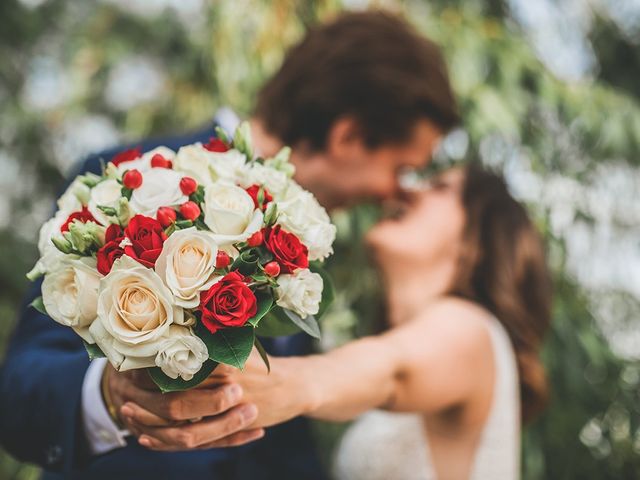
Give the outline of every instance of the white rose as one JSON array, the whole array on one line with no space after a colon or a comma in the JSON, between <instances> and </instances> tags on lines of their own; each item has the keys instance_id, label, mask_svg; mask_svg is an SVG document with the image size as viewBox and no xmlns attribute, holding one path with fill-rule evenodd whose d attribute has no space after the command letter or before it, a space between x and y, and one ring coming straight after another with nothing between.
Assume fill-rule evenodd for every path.
<instances>
[{"instance_id":1,"label":"white rose","mask_svg":"<svg viewBox=\"0 0 640 480\"><path fill-rule=\"evenodd\" d=\"M322 296L323 284L322 278L319 274L314 273L307 269L299 269L293 274L284 274L278 277L278 286L276 289L276 303L283 308L293 311L301 317L304 318L310 315L314 315L318 313Z\"/></svg>"},{"instance_id":2,"label":"white rose","mask_svg":"<svg viewBox=\"0 0 640 480\"><path fill-rule=\"evenodd\" d=\"M169 330L167 337L162 341L157 355L155 359L155 364L170 378L175 379L179 376L186 381L191 380L196 373L200 370L203 364L209 357L208 350L204 342L187 327L172 325Z\"/></svg>"},{"instance_id":3,"label":"white rose","mask_svg":"<svg viewBox=\"0 0 640 480\"><path fill-rule=\"evenodd\" d=\"M62 237L60 229L67 219L69 214L66 212L58 211L55 216L43 224L39 232L38 248L40 256L36 264L27 275L29 279L34 280L40 276L47 273L55 267L58 262L65 255L52 243L52 236L57 236Z\"/></svg>"},{"instance_id":4,"label":"white rose","mask_svg":"<svg viewBox=\"0 0 640 480\"><path fill-rule=\"evenodd\" d=\"M261 210L255 208L252 198L244 189L229 183L218 182L205 187L204 208L204 221L215 235L215 239L219 246L224 246L234 243L244 241L261 228L263 219L263 214Z\"/></svg>"},{"instance_id":5,"label":"white rose","mask_svg":"<svg viewBox=\"0 0 640 480\"><path fill-rule=\"evenodd\" d=\"M278 222L286 230L296 235L309 250L309 260L322 260L329 256L333 251L332 245L336 236L336 228L331 222L326 210L321 206L310 192L304 190L292 182L288 189L284 201L277 202L278 214Z\"/></svg>"},{"instance_id":6,"label":"white rose","mask_svg":"<svg viewBox=\"0 0 640 480\"><path fill-rule=\"evenodd\" d=\"M75 179L69 186L62 196L58 199L57 204L59 209L70 214L70 213L81 210L84 205L86 205L90 197L90 188L78 179Z\"/></svg>"},{"instance_id":7,"label":"white rose","mask_svg":"<svg viewBox=\"0 0 640 480\"><path fill-rule=\"evenodd\" d=\"M95 341L115 368L120 371L155 366L155 358L172 324L184 324L184 311L173 304L173 295L154 271L143 266L125 254L114 262L111 272L100 281L97 310L98 316L89 329Z\"/></svg>"},{"instance_id":8,"label":"white rose","mask_svg":"<svg viewBox=\"0 0 640 480\"><path fill-rule=\"evenodd\" d=\"M252 163L245 171L240 183L245 189L256 184L265 187L270 194L277 200L281 197L287 188L289 181L287 175L283 172L267 166L257 163Z\"/></svg>"},{"instance_id":9,"label":"white rose","mask_svg":"<svg viewBox=\"0 0 640 480\"><path fill-rule=\"evenodd\" d=\"M178 152L173 163L174 170L178 171L193 178L200 184L204 186L209 185L218 180L227 180L235 183L240 177L247 158L238 151L233 149L226 152L212 152L207 150L200 144L194 144L182 147Z\"/></svg>"},{"instance_id":10,"label":"white rose","mask_svg":"<svg viewBox=\"0 0 640 480\"><path fill-rule=\"evenodd\" d=\"M46 275L42 284L42 299L47 312L52 319L61 324L72 328L84 339L90 343L94 342L87 330L97 317L98 290L101 276L97 271L95 259L64 255L64 258L60 259L55 268Z\"/></svg>"},{"instance_id":11,"label":"white rose","mask_svg":"<svg viewBox=\"0 0 640 480\"><path fill-rule=\"evenodd\" d=\"M152 169L151 160L155 154L159 154L168 160L173 161L176 155L174 151L164 146L159 146L145 153L138 158L134 160L122 163L117 167L117 171L122 174L127 170L136 169L143 173Z\"/></svg>"},{"instance_id":12,"label":"white rose","mask_svg":"<svg viewBox=\"0 0 640 480\"><path fill-rule=\"evenodd\" d=\"M88 205L88 209L95 219L101 224L106 226L111 223L110 219L98 206L110 207L116 209L120 198L122 197L121 192L122 186L114 179L108 179L99 183L91 189Z\"/></svg>"},{"instance_id":13,"label":"white rose","mask_svg":"<svg viewBox=\"0 0 640 480\"><path fill-rule=\"evenodd\" d=\"M179 205L188 201L188 197L183 194L180 188L180 180L184 176L174 170L163 168L154 168L142 174L143 178L142 185L133 191L129 204L130 209L135 213L155 218L157 211L160 207L167 206Z\"/></svg>"},{"instance_id":14,"label":"white rose","mask_svg":"<svg viewBox=\"0 0 640 480\"><path fill-rule=\"evenodd\" d=\"M155 270L175 296L175 304L185 308L195 308L199 303L199 292L208 289L221 277L214 275L218 247L211 232L199 231L194 227L185 229L174 232L165 242L161 253L156 262Z\"/></svg>"}]
</instances>

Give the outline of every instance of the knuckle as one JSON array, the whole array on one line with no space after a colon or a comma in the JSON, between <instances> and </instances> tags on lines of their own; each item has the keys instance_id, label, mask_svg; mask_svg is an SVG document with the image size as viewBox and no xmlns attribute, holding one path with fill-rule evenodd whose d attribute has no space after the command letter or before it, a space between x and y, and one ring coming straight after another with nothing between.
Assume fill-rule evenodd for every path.
<instances>
[{"instance_id":1,"label":"knuckle","mask_svg":"<svg viewBox=\"0 0 640 480\"><path fill-rule=\"evenodd\" d=\"M177 441L180 446L184 448L189 449L196 447L195 437L192 433L188 431L180 430L177 436Z\"/></svg>"},{"instance_id":2,"label":"knuckle","mask_svg":"<svg viewBox=\"0 0 640 480\"><path fill-rule=\"evenodd\" d=\"M166 412L169 419L176 420L181 420L183 415L183 411L184 411L182 402L179 399L173 398L166 401Z\"/></svg>"}]
</instances>

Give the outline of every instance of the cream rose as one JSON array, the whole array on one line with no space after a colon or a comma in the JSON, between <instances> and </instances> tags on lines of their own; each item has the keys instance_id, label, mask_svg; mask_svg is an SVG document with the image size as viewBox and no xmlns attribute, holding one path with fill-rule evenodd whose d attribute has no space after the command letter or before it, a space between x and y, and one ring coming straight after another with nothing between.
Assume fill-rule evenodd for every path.
<instances>
[{"instance_id":1,"label":"cream rose","mask_svg":"<svg viewBox=\"0 0 640 480\"><path fill-rule=\"evenodd\" d=\"M106 226L111 223L110 217L105 214L98 206L109 207L116 209L118 205L118 202L121 197L121 192L122 186L114 179L108 179L99 183L91 189L88 205L88 209L95 219L101 224Z\"/></svg>"},{"instance_id":2,"label":"cream rose","mask_svg":"<svg viewBox=\"0 0 640 480\"><path fill-rule=\"evenodd\" d=\"M318 313L322 296L323 284L322 278L319 274L314 273L307 269L299 269L293 274L284 274L278 277L278 286L276 289L276 303L283 308L293 311L301 317L304 318L310 315L314 315Z\"/></svg>"},{"instance_id":3,"label":"cream rose","mask_svg":"<svg viewBox=\"0 0 640 480\"><path fill-rule=\"evenodd\" d=\"M117 168L117 170L121 175L127 170L136 169L143 173L152 169L151 160L155 154L159 154L168 160L173 161L176 155L174 151L164 146L160 146L146 152L137 159L130 161L121 163Z\"/></svg>"},{"instance_id":4,"label":"cream rose","mask_svg":"<svg viewBox=\"0 0 640 480\"><path fill-rule=\"evenodd\" d=\"M200 184L205 186L213 183L219 180L226 180L235 183L240 177L247 158L238 151L233 149L226 152L212 152L207 150L200 144L194 144L180 148L173 163L174 170L178 171L195 179Z\"/></svg>"},{"instance_id":5,"label":"cream rose","mask_svg":"<svg viewBox=\"0 0 640 480\"><path fill-rule=\"evenodd\" d=\"M155 364L162 370L164 374L173 379L180 377L185 381L189 381L200 369L209 356L207 347L199 337L192 333L191 329L182 326L172 325L169 330L167 337L162 341L157 355L155 359Z\"/></svg>"},{"instance_id":6,"label":"cream rose","mask_svg":"<svg viewBox=\"0 0 640 480\"><path fill-rule=\"evenodd\" d=\"M214 275L218 247L211 232L198 231L194 226L183 230L176 231L165 241L162 252L158 258L155 267L156 271L175 296L175 304L185 308L195 308L199 303L199 292L208 289L221 277Z\"/></svg>"},{"instance_id":7,"label":"cream rose","mask_svg":"<svg viewBox=\"0 0 640 480\"><path fill-rule=\"evenodd\" d=\"M57 263L54 269L48 272L42 283L42 299L47 312L52 319L61 324L72 328L85 340L90 343L94 343L88 329L97 317L98 290L101 276L96 269L96 261L91 258L82 258L70 255L64 255Z\"/></svg>"},{"instance_id":8,"label":"cream rose","mask_svg":"<svg viewBox=\"0 0 640 480\"><path fill-rule=\"evenodd\" d=\"M261 228L263 219L263 213L255 207L251 196L242 188L229 183L219 182L205 187L204 210L204 221L215 235L215 239L219 246L224 246L234 243L244 241Z\"/></svg>"},{"instance_id":9,"label":"cream rose","mask_svg":"<svg viewBox=\"0 0 640 480\"><path fill-rule=\"evenodd\" d=\"M302 189L297 184L293 183L289 186L284 201L277 202L278 214L278 222L286 230L298 236L304 245L309 249L309 260L322 260L329 256L333 251L332 245L336 236L336 227L332 224L326 211L317 201L311 193Z\"/></svg>"},{"instance_id":10,"label":"cream rose","mask_svg":"<svg viewBox=\"0 0 640 480\"><path fill-rule=\"evenodd\" d=\"M101 280L97 308L98 318L92 324L89 330L95 341L115 368L120 371L155 366L155 359L171 325L184 323L184 313L182 309L173 304L173 295L154 271L143 266L128 256L124 255L114 262L111 272Z\"/></svg>"},{"instance_id":11,"label":"cream rose","mask_svg":"<svg viewBox=\"0 0 640 480\"><path fill-rule=\"evenodd\" d=\"M179 185L183 175L170 169L162 168L153 168L143 174L143 181L141 186L133 191L129 204L130 209L135 213L155 218L157 211L160 207L178 205L188 201L188 197L183 194Z\"/></svg>"}]
</instances>

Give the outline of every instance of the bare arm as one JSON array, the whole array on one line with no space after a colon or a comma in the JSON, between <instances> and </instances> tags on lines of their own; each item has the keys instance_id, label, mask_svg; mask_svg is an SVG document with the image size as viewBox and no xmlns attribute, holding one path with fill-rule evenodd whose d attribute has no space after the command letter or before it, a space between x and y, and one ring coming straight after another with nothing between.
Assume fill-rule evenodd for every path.
<instances>
[{"instance_id":1,"label":"bare arm","mask_svg":"<svg viewBox=\"0 0 640 480\"><path fill-rule=\"evenodd\" d=\"M252 428L274 425L300 415L333 421L348 420L372 408L429 413L462 404L492 388L493 364L489 334L484 324L486 314L469 304L455 300L445 300L432 307L417 319L384 334L355 341L328 353L303 357L271 358L272 371L268 374L257 353L253 353L243 372L227 367L217 368L207 383L216 383L217 379L236 382L242 385L245 401L258 405L259 415ZM138 432L153 436L153 430L144 426L144 412L133 405L136 412L133 418Z\"/></svg>"}]
</instances>

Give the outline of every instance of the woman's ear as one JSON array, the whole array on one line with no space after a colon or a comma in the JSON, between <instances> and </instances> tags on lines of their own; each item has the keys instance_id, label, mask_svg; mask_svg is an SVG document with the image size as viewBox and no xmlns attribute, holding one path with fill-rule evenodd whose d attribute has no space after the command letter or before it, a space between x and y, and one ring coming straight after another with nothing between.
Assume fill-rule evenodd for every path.
<instances>
[{"instance_id":1,"label":"woman's ear","mask_svg":"<svg viewBox=\"0 0 640 480\"><path fill-rule=\"evenodd\" d=\"M328 156L341 162L344 161L351 162L355 159L361 157L366 148L364 140L360 126L355 118L351 116L345 116L337 119L330 127L327 135L326 150Z\"/></svg>"}]
</instances>

